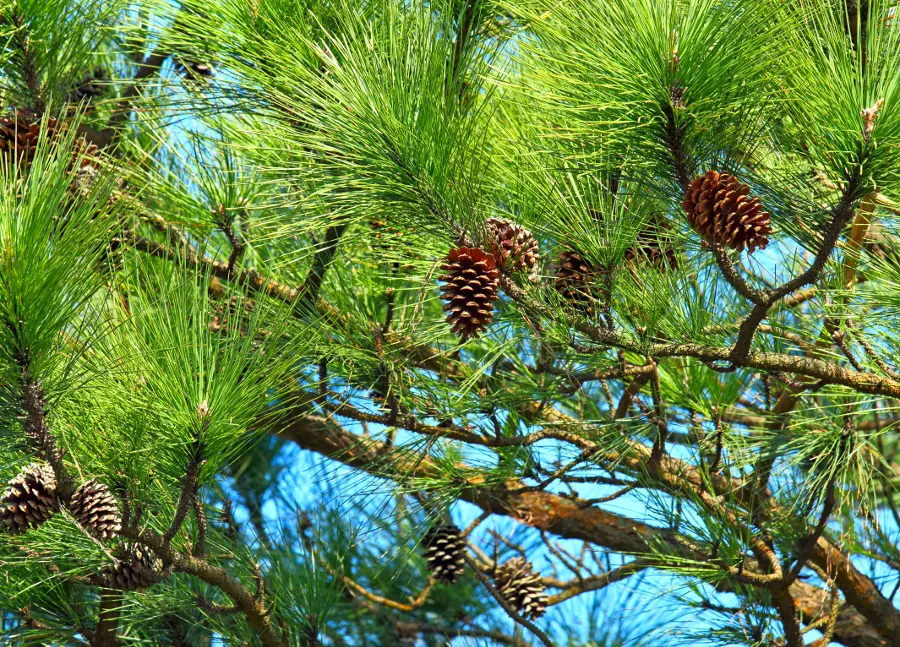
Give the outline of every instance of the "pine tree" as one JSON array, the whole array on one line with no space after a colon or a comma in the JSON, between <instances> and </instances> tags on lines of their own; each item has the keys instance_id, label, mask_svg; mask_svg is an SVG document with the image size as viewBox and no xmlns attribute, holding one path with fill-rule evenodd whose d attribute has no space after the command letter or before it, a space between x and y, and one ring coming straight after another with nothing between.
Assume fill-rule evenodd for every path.
<instances>
[{"instance_id":1,"label":"pine tree","mask_svg":"<svg viewBox=\"0 0 900 647\"><path fill-rule=\"evenodd\" d=\"M897 0L179 0L11 0L0 7L0 401L0 607L3 645L434 645L707 645L888 647L900 641L900 412L900 20Z\"/></svg>"}]
</instances>

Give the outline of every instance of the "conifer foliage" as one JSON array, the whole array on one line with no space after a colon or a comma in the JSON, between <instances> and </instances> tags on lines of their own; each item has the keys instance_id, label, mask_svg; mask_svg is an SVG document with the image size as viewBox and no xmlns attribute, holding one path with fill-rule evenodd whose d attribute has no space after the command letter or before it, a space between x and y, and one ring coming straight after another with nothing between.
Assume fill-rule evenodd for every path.
<instances>
[{"instance_id":1,"label":"conifer foliage","mask_svg":"<svg viewBox=\"0 0 900 647\"><path fill-rule=\"evenodd\" d=\"M900 637L900 2L888 0L10 0L0 5L0 490L0 646L421 645L547 647L632 646L889 647Z\"/></svg>"}]
</instances>

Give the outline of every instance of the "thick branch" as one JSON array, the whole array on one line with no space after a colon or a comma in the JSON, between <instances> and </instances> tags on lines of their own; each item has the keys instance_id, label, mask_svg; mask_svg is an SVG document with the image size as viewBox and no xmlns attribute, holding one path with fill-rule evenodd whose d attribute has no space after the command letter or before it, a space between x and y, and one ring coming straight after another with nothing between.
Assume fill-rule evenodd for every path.
<instances>
[{"instance_id":1,"label":"thick branch","mask_svg":"<svg viewBox=\"0 0 900 647\"><path fill-rule=\"evenodd\" d=\"M283 643L270 624L269 614L262 601L245 588L240 582L224 569L192 556L177 551L167 544L162 536L149 530L140 531L126 527L123 531L122 535L148 546L159 555L163 562L172 566L174 570L194 576L226 593L232 600L235 606L243 615L249 624L257 633L264 647L285 647Z\"/></svg>"}]
</instances>

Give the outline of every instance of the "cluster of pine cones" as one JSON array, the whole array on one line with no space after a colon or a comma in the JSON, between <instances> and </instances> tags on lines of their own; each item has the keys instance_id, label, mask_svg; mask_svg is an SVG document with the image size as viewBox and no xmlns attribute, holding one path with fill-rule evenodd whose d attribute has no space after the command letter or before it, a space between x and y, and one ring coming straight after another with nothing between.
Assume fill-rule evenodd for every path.
<instances>
[{"instance_id":1,"label":"cluster of pine cones","mask_svg":"<svg viewBox=\"0 0 900 647\"><path fill-rule=\"evenodd\" d=\"M442 298L447 303L443 306L452 331L464 341L476 337L487 328L493 317L493 305L499 294L500 268L527 272L533 276L539 259L538 246L530 231L518 224L499 218L491 218L486 222L487 245L483 248L462 246L451 250L441 269L446 273L440 277Z\"/></svg>"},{"instance_id":2,"label":"cluster of pine cones","mask_svg":"<svg viewBox=\"0 0 900 647\"><path fill-rule=\"evenodd\" d=\"M441 268L444 273L439 279L442 283L440 290L448 323L463 342L482 333L492 321L494 304L499 295L500 269L526 271L533 282L537 280L538 243L529 230L518 224L500 218L490 218L486 223L486 244L481 247L462 246L451 249ZM721 245L738 251L764 249L772 232L769 213L763 210L759 197L749 197L750 189L731 175L710 170L693 181L686 190L682 205L687 214L689 223L707 242ZM595 287L604 272L573 247L561 253L556 264L555 290L572 306L589 314L597 296ZM662 270L678 266L674 249L655 235L672 228L666 221L658 220L649 224L645 232L637 237L636 245L625 252L629 265L648 264Z\"/></svg>"},{"instance_id":3,"label":"cluster of pine cones","mask_svg":"<svg viewBox=\"0 0 900 647\"><path fill-rule=\"evenodd\" d=\"M0 502L0 529L10 533L22 533L42 525L65 506L76 522L89 534L101 541L107 541L118 537L122 527L122 519L117 501L108 486L94 479L88 480L75 490L68 502L60 501L55 473L47 464L31 463L9 482ZM124 590L136 590L149 587L161 580L163 569L162 563L149 548L137 544L121 543L116 550L117 562L102 573L101 577L107 586Z\"/></svg>"},{"instance_id":4,"label":"cluster of pine cones","mask_svg":"<svg viewBox=\"0 0 900 647\"><path fill-rule=\"evenodd\" d=\"M545 611L548 601L544 586L538 574L534 572L532 565L522 557L516 557L507 561L495 569L493 576L495 588L504 601L519 614L528 619L538 619ZM423 537L423 550L427 566L437 581L448 583L454 583L464 570L464 556L466 541L457 527L449 523L444 523L431 528Z\"/></svg>"}]
</instances>

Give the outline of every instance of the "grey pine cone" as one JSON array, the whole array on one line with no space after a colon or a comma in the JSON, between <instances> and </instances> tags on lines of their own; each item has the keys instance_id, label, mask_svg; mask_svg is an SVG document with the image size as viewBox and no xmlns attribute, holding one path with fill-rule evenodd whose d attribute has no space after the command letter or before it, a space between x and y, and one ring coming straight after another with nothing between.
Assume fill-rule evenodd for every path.
<instances>
[{"instance_id":1,"label":"grey pine cone","mask_svg":"<svg viewBox=\"0 0 900 647\"><path fill-rule=\"evenodd\" d=\"M538 243L530 231L521 225L504 219L492 217L486 221L486 229L489 237L490 249L500 265L509 265L514 269L531 273L536 272L539 255Z\"/></svg>"},{"instance_id":2,"label":"grey pine cone","mask_svg":"<svg viewBox=\"0 0 900 647\"><path fill-rule=\"evenodd\" d=\"M134 591L149 588L163 580L164 574L164 569L162 561L150 548L140 544L127 542L122 544L116 552L117 563L104 571L103 575L104 583L108 588L126 591Z\"/></svg>"}]
</instances>

